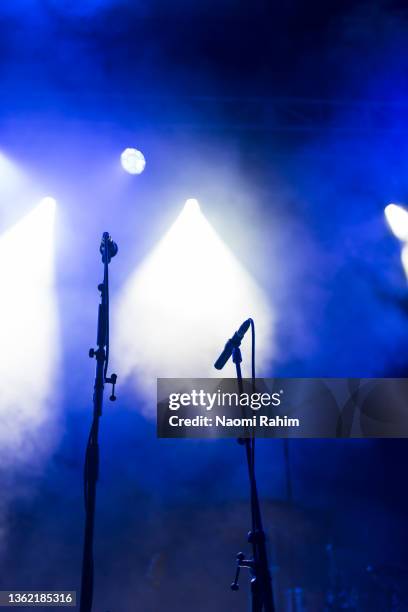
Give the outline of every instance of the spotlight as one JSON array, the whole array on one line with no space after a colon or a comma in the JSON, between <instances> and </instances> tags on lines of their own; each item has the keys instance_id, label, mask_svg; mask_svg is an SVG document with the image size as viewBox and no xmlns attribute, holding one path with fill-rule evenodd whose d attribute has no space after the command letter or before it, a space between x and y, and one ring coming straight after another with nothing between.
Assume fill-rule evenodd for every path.
<instances>
[{"instance_id":1,"label":"spotlight","mask_svg":"<svg viewBox=\"0 0 408 612\"><path fill-rule=\"evenodd\" d=\"M384 213L388 224L395 237L404 242L408 242L408 211L401 206L393 203L391 203L385 207Z\"/></svg>"},{"instance_id":2,"label":"spotlight","mask_svg":"<svg viewBox=\"0 0 408 612\"><path fill-rule=\"evenodd\" d=\"M33 436L36 430L44 426L50 417L49 411L59 346L57 308L54 283L54 223L55 201L48 197L16 224L0 236L0 283L2 290L0 305L0 339L3 358L0 363L0 421L8 426L0 428L0 463L8 453L16 457L15 448L25 449L22 459L27 457L31 443L27 444L27 436Z\"/></svg>"},{"instance_id":3,"label":"spotlight","mask_svg":"<svg viewBox=\"0 0 408 612\"><path fill-rule=\"evenodd\" d=\"M157 377L198 377L213 376L213 356L225 340L225 332L250 316L256 320L258 335L258 355L260 368L271 355L271 339L274 317L267 298L256 282L218 235L203 214L197 200L190 198L171 227L153 250L135 271L125 286L116 309L115 327L117 336L114 342L115 360L123 374L133 376L139 390L143 387L148 397L153 391L153 386ZM232 376L234 364L227 364Z\"/></svg>"},{"instance_id":4,"label":"spotlight","mask_svg":"<svg viewBox=\"0 0 408 612\"><path fill-rule=\"evenodd\" d=\"M40 202L40 206L49 207L50 209L55 208L57 202L56 202L55 198L54 198L50 196L45 196L47 197L43 197Z\"/></svg>"},{"instance_id":5,"label":"spotlight","mask_svg":"<svg viewBox=\"0 0 408 612\"><path fill-rule=\"evenodd\" d=\"M200 210L200 206L198 200L194 198L188 198L185 203L184 208L186 211L192 213L201 211Z\"/></svg>"},{"instance_id":6,"label":"spotlight","mask_svg":"<svg viewBox=\"0 0 408 612\"><path fill-rule=\"evenodd\" d=\"M134 148L126 148L121 155L121 163L124 170L130 174L135 175L141 174L145 167L146 163L145 158L142 152Z\"/></svg>"}]
</instances>

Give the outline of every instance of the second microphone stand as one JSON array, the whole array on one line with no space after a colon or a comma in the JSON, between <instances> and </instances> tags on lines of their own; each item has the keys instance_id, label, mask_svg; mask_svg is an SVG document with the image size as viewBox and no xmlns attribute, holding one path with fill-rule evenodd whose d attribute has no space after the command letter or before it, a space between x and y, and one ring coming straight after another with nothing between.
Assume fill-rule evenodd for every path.
<instances>
[{"instance_id":1,"label":"second microphone stand","mask_svg":"<svg viewBox=\"0 0 408 612\"><path fill-rule=\"evenodd\" d=\"M265 534L263 530L263 526L255 473L255 436L239 439L239 443L244 445L245 449L249 475L251 506L252 525L248 535L248 542L252 545L253 557L249 559L242 553L237 554L237 566L235 578L231 586L231 590L239 590L238 580L241 567L248 568L251 573L251 612L275 612L271 578L268 563ZM232 357L235 364L239 394L243 394L243 382L241 370L242 355L239 345L233 347ZM251 326L255 325L251 319Z\"/></svg>"}]
</instances>

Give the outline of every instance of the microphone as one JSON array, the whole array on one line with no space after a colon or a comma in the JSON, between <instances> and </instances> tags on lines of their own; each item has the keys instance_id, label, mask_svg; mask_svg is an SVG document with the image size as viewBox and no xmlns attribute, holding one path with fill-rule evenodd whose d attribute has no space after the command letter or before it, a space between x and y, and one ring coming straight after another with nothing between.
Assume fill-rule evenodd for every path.
<instances>
[{"instance_id":1,"label":"microphone","mask_svg":"<svg viewBox=\"0 0 408 612\"><path fill-rule=\"evenodd\" d=\"M222 352L219 357L216 361L214 365L215 369L221 370L225 365L228 360L231 356L234 348L239 347L243 338L245 334L249 328L251 323L251 319L250 318L244 321L238 330L227 342Z\"/></svg>"},{"instance_id":2,"label":"microphone","mask_svg":"<svg viewBox=\"0 0 408 612\"><path fill-rule=\"evenodd\" d=\"M116 255L118 251L118 247L116 243L112 239L108 232L104 232L102 238L100 248L100 252L102 256L102 261L105 262L105 249L107 246L107 263L109 263L111 259Z\"/></svg>"}]
</instances>

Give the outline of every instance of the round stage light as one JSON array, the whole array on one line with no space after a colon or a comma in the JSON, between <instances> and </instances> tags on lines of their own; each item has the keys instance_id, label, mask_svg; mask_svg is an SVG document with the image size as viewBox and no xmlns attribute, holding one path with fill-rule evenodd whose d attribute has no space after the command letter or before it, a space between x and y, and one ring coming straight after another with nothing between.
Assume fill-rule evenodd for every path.
<instances>
[{"instance_id":1,"label":"round stage light","mask_svg":"<svg viewBox=\"0 0 408 612\"><path fill-rule=\"evenodd\" d=\"M134 148L126 148L121 155L121 164L124 170L130 174L135 175L141 174L145 168L146 162L145 158L142 152Z\"/></svg>"}]
</instances>

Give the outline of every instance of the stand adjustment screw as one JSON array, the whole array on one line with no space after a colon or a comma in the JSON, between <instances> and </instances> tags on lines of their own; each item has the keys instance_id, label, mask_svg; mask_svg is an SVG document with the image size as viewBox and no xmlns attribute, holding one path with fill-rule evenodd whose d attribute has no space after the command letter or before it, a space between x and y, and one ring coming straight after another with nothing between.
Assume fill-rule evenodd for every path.
<instances>
[{"instance_id":1,"label":"stand adjustment screw","mask_svg":"<svg viewBox=\"0 0 408 612\"><path fill-rule=\"evenodd\" d=\"M106 379L106 382L112 384L112 392L109 398L111 402L112 401L116 401L115 390L115 388L117 380L117 376L116 374L112 374L111 377Z\"/></svg>"},{"instance_id":2,"label":"stand adjustment screw","mask_svg":"<svg viewBox=\"0 0 408 612\"><path fill-rule=\"evenodd\" d=\"M92 347L90 350L89 348L89 356L90 358L94 358L95 356L95 351Z\"/></svg>"},{"instance_id":3,"label":"stand adjustment screw","mask_svg":"<svg viewBox=\"0 0 408 612\"><path fill-rule=\"evenodd\" d=\"M235 591L239 591L239 586L238 582L240 573L241 565L245 558L245 554L241 552L239 553L238 553L236 558L237 560L236 572L234 580L231 584L230 586L231 590Z\"/></svg>"}]
</instances>

